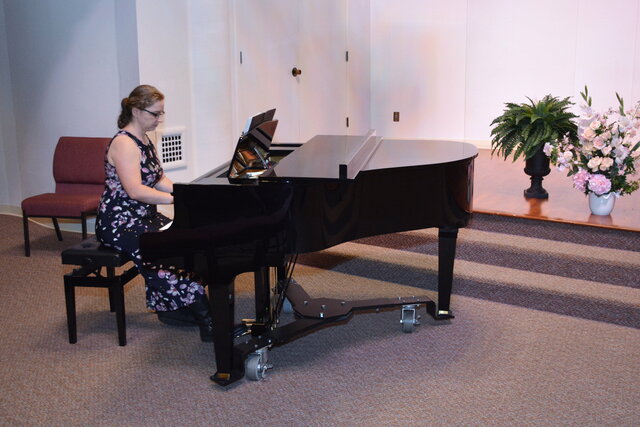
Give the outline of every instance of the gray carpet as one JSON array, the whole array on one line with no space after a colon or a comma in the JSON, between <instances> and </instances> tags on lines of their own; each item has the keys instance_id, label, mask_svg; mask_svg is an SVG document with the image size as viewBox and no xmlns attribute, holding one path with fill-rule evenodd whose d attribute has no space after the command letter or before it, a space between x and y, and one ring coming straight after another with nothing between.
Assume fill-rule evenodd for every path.
<instances>
[{"instance_id":1,"label":"gray carpet","mask_svg":"<svg viewBox=\"0 0 640 427\"><path fill-rule=\"evenodd\" d=\"M413 334L401 333L398 311L356 315L350 322L315 333L269 352L275 367L263 382L241 381L226 390L215 386L208 378L215 370L212 345L199 342L197 329L165 326L144 308L143 282L136 278L126 289L128 345L118 347L113 313L109 313L106 291L82 288L78 292L78 344L67 342L62 276L71 269L60 264L60 251L81 239L77 233L64 233L65 241L58 243L52 230L32 225L32 257L23 257L21 218L0 215L1 332L0 369L0 425L116 425L121 426L209 425L340 426L375 425L518 425L635 426L640 424L640 233L634 233L478 215L469 228L460 231L452 303L455 320L435 323L423 311L423 321ZM432 293L436 283L437 235L433 229L363 239L301 257L294 276L313 295L355 298ZM251 282L248 274L237 279L239 317L251 316Z\"/></svg>"}]
</instances>

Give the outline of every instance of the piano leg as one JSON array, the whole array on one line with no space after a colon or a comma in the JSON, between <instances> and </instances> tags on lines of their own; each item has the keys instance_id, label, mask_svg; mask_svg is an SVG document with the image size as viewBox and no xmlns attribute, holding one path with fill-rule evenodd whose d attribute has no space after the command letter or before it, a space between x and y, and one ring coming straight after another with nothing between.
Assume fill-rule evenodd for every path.
<instances>
[{"instance_id":1,"label":"piano leg","mask_svg":"<svg viewBox=\"0 0 640 427\"><path fill-rule=\"evenodd\" d=\"M439 244L438 283L438 294L437 309L436 313L430 313L435 319L449 319L454 317L450 309L450 301L452 289L453 272L456 248L456 243L458 231L458 227L443 227L439 229Z\"/></svg>"},{"instance_id":2,"label":"piano leg","mask_svg":"<svg viewBox=\"0 0 640 427\"><path fill-rule=\"evenodd\" d=\"M210 379L223 387L242 378L244 374L243 358L234 350L234 317L235 305L234 282L235 276L225 278L217 277L213 280L209 281L209 290L211 311L213 322L214 347L217 371Z\"/></svg>"}]
</instances>

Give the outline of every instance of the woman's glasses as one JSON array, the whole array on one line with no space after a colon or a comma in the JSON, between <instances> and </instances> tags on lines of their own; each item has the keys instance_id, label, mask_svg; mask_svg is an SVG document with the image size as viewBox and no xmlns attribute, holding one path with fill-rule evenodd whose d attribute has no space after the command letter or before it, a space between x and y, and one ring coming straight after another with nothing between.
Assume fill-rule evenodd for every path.
<instances>
[{"instance_id":1,"label":"woman's glasses","mask_svg":"<svg viewBox=\"0 0 640 427\"><path fill-rule=\"evenodd\" d=\"M144 111L150 114L156 118L156 119L164 115L166 113L163 111L156 112L145 109L142 109L142 111Z\"/></svg>"}]
</instances>

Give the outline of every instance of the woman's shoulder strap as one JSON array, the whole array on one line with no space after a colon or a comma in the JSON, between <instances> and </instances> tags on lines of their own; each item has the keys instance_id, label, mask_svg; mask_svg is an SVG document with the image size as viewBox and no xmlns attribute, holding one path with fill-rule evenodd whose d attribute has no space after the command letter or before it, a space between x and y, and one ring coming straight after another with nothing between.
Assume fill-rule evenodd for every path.
<instances>
[{"instance_id":1,"label":"woman's shoulder strap","mask_svg":"<svg viewBox=\"0 0 640 427\"><path fill-rule=\"evenodd\" d=\"M114 136L112 140L122 135L127 136L135 142L138 147L142 149L145 145L144 143L133 134L125 130L121 129L114 135Z\"/></svg>"}]
</instances>

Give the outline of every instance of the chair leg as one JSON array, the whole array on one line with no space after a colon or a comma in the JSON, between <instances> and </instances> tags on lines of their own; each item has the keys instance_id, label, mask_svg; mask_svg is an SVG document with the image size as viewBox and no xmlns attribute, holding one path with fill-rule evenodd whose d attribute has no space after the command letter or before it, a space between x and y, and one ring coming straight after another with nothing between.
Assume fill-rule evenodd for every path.
<instances>
[{"instance_id":1,"label":"chair leg","mask_svg":"<svg viewBox=\"0 0 640 427\"><path fill-rule=\"evenodd\" d=\"M61 241L63 240L62 236L57 219L56 217L52 217L53 224L55 229L58 240Z\"/></svg>"},{"instance_id":2,"label":"chair leg","mask_svg":"<svg viewBox=\"0 0 640 427\"><path fill-rule=\"evenodd\" d=\"M77 325L76 321L75 298L75 289L73 285L65 281L65 299L67 315L69 341L72 345L77 342Z\"/></svg>"},{"instance_id":3,"label":"chair leg","mask_svg":"<svg viewBox=\"0 0 640 427\"><path fill-rule=\"evenodd\" d=\"M82 238L83 240L87 238L87 217L86 213L83 212L81 215L82 231Z\"/></svg>"},{"instance_id":4,"label":"chair leg","mask_svg":"<svg viewBox=\"0 0 640 427\"><path fill-rule=\"evenodd\" d=\"M23 222L24 242L25 256L30 258L30 250L29 231L28 218L26 214L23 209Z\"/></svg>"}]
</instances>

